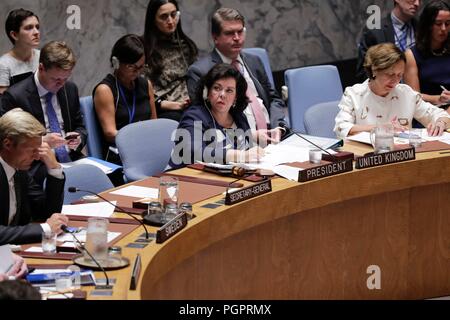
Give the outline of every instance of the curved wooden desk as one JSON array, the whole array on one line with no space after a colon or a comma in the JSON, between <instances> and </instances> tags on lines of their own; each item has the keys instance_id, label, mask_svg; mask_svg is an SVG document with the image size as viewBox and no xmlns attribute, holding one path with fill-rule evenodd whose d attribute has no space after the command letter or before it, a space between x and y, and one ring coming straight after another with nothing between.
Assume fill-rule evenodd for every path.
<instances>
[{"instance_id":1,"label":"curved wooden desk","mask_svg":"<svg viewBox=\"0 0 450 320\"><path fill-rule=\"evenodd\" d=\"M229 207L223 206L214 210L201 209L197 204L194 208L197 216L181 233L162 245L152 244L142 252L143 269L137 290L128 292L125 298L132 299L418 299L450 294L450 211L448 207L450 191L450 156L436 153L417 154L418 160L352 172L307 183L300 184L274 178L272 193ZM379 266L381 273L381 290L368 290L368 266ZM202 204L221 199L217 197Z\"/></svg>"},{"instance_id":2,"label":"curved wooden desk","mask_svg":"<svg viewBox=\"0 0 450 320\"><path fill-rule=\"evenodd\" d=\"M201 205L220 200L224 196L218 196L193 206L198 217L189 222L188 226L173 238L161 245L152 242L144 249L130 249L124 247L144 232L138 228L118 243L123 249L123 254L133 262L138 252L142 258L142 269L136 292L129 290L132 265L122 270L108 272L109 277L117 279L113 296L94 299L420 299L450 294L450 211L448 206L450 191L450 155L433 152L417 155L418 160L362 170L301 184L281 179L273 179L273 192L230 207L222 206L216 209L202 209ZM367 267L376 265L381 269L381 290L369 290ZM219 177L184 168L180 173L215 179ZM53 261L30 259L28 263L50 263Z\"/></svg>"}]
</instances>

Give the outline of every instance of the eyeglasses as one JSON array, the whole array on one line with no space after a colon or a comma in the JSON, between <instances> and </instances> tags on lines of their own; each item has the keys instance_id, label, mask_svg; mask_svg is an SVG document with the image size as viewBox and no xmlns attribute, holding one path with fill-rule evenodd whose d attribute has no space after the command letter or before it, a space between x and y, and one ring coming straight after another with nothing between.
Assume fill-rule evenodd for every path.
<instances>
[{"instance_id":1,"label":"eyeglasses","mask_svg":"<svg viewBox=\"0 0 450 320\"><path fill-rule=\"evenodd\" d=\"M135 72L139 72L148 67L148 65L146 64L140 66L133 64L125 64L126 68L130 71Z\"/></svg>"},{"instance_id":2,"label":"eyeglasses","mask_svg":"<svg viewBox=\"0 0 450 320\"><path fill-rule=\"evenodd\" d=\"M172 11L174 12L166 13L162 14L157 17L157 19L163 22L166 22L169 18L169 17L173 19L173 20L177 20L178 19L180 15L180 11Z\"/></svg>"},{"instance_id":3,"label":"eyeglasses","mask_svg":"<svg viewBox=\"0 0 450 320\"><path fill-rule=\"evenodd\" d=\"M236 89L234 88L229 87L227 88L223 88L222 86L218 85L214 85L212 88L212 92L217 95L221 95L223 94L227 96L228 96L232 95L236 93Z\"/></svg>"}]
</instances>

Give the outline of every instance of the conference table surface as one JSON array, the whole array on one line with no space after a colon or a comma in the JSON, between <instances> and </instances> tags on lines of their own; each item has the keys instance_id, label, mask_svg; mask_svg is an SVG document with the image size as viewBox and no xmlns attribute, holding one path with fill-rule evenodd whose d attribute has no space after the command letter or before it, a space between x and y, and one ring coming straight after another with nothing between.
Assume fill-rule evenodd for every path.
<instances>
[{"instance_id":1,"label":"conference table surface","mask_svg":"<svg viewBox=\"0 0 450 320\"><path fill-rule=\"evenodd\" d=\"M88 299L418 299L450 295L450 214L448 208L448 196L450 192L450 153L440 152L417 153L415 160L354 171L305 183L299 183L280 178L272 179L272 192L231 206L222 205L211 210L202 206L224 199L223 193L193 205L195 216L183 230L163 244L157 244L153 241L143 249L126 248L127 244L136 240L144 231L140 226L115 244L121 246L123 255L131 261L130 267L108 272L109 277L116 279L112 296L94 297L89 294L95 287L84 287ZM171 173L230 182L234 179L185 168ZM132 269L137 253L141 256L142 266L136 290L129 290ZM360 155L370 151L367 146L354 142L347 142L344 149ZM46 259L27 259L28 264L53 264L62 262ZM147 226L150 233L155 233L157 228ZM125 214L115 213L117 217L128 218ZM100 272L96 272L97 278L104 278ZM246 186L253 183L241 180Z\"/></svg>"}]
</instances>

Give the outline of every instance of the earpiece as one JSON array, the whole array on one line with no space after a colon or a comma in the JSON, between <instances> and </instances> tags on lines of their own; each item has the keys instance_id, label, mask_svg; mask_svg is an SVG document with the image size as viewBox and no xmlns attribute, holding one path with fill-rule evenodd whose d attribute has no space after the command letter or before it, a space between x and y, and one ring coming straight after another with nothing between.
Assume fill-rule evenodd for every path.
<instances>
[{"instance_id":1,"label":"earpiece","mask_svg":"<svg viewBox=\"0 0 450 320\"><path fill-rule=\"evenodd\" d=\"M181 15L181 13L182 12L178 11L176 13L175 19L179 19Z\"/></svg>"},{"instance_id":2,"label":"earpiece","mask_svg":"<svg viewBox=\"0 0 450 320\"><path fill-rule=\"evenodd\" d=\"M244 35L247 31L247 28L245 26L243 29Z\"/></svg>"},{"instance_id":3,"label":"earpiece","mask_svg":"<svg viewBox=\"0 0 450 320\"><path fill-rule=\"evenodd\" d=\"M203 100L207 100L208 98L208 90L206 86L204 86L203 93Z\"/></svg>"},{"instance_id":4,"label":"earpiece","mask_svg":"<svg viewBox=\"0 0 450 320\"><path fill-rule=\"evenodd\" d=\"M111 59L112 65L114 70L120 69L119 68L120 62L118 58L115 56L114 55Z\"/></svg>"}]
</instances>

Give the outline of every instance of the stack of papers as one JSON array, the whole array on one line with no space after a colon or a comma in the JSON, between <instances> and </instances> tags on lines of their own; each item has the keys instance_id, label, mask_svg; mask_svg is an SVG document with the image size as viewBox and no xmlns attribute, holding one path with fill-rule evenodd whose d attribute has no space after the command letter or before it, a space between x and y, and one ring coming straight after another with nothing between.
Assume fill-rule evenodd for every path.
<instances>
[{"instance_id":1,"label":"stack of papers","mask_svg":"<svg viewBox=\"0 0 450 320\"><path fill-rule=\"evenodd\" d=\"M89 216L98 217L103 217L107 218L112 216L114 212L115 208L114 206L107 202L100 202L96 203L92 203L73 205L64 205L62 211L63 214L68 215ZM113 204L116 205L117 201L112 201Z\"/></svg>"},{"instance_id":2,"label":"stack of papers","mask_svg":"<svg viewBox=\"0 0 450 320\"><path fill-rule=\"evenodd\" d=\"M67 275L74 276L75 272L68 269L35 269L34 271L26 276L26 280L34 286L47 286L45 287L51 286L51 287L55 286L55 279L60 275ZM94 274L92 270L81 270L80 273L80 285L95 285L96 283Z\"/></svg>"}]
</instances>

